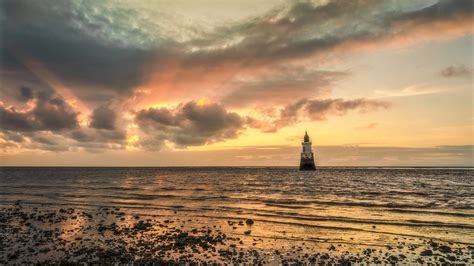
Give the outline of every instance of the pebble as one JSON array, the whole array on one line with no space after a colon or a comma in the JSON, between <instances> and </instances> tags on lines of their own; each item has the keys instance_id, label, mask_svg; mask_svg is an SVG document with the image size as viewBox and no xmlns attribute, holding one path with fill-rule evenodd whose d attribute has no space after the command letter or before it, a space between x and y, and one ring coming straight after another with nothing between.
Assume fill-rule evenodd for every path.
<instances>
[{"instance_id":1,"label":"pebble","mask_svg":"<svg viewBox=\"0 0 474 266\"><path fill-rule=\"evenodd\" d=\"M224 220L231 228L218 226L201 221L188 219L185 227L185 219L159 219L145 215L141 220L139 215L132 215L133 220L125 219L125 212L119 212L120 208L103 208L92 213L80 209L64 208L56 210L25 208L19 203L12 208L4 207L0 209L0 235L7 237L0 242L0 246L5 252L0 253L0 264L86 264L91 263L114 264L264 264L276 260L277 264L339 264L343 265L356 264L390 264L402 262L408 264L417 263L432 263L443 262L472 264L471 252L474 252L474 247L466 245L462 246L440 241L436 242L423 240L415 243L394 241L392 246L382 249L371 247L352 252L344 249L346 245L332 242L327 238L316 244L312 242L285 242L278 239L268 239L261 237L252 237L252 241L246 237L245 242L236 236L239 231L237 225L253 225L254 221L250 219L236 221ZM317 246L329 252L321 254L313 251ZM274 250L262 249L270 242ZM244 235L251 235L252 230L245 230ZM65 227L63 223L73 223L74 226ZM114 213L105 219L105 212ZM4 243L16 243L15 247ZM238 231L227 231L232 228ZM442 253L444 257L436 255ZM280 245L284 243L292 245Z\"/></svg>"}]
</instances>

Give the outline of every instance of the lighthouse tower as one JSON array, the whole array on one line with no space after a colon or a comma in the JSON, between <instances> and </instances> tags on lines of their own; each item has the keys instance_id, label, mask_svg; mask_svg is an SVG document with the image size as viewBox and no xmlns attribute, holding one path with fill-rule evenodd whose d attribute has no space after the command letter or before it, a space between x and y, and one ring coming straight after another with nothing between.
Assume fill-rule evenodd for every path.
<instances>
[{"instance_id":1,"label":"lighthouse tower","mask_svg":"<svg viewBox=\"0 0 474 266\"><path fill-rule=\"evenodd\" d=\"M300 164L299 170L303 170L312 171L316 170L316 167L314 161L314 155L311 149L311 147L312 143L311 143L308 135L306 131L305 133L304 140L302 143L302 148Z\"/></svg>"}]
</instances>

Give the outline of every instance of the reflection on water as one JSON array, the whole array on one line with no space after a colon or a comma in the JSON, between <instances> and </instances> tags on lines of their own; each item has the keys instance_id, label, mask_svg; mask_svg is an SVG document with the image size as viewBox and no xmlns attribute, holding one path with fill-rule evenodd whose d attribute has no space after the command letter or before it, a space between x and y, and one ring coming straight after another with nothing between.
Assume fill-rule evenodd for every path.
<instances>
[{"instance_id":1,"label":"reflection on water","mask_svg":"<svg viewBox=\"0 0 474 266\"><path fill-rule=\"evenodd\" d=\"M363 168L322 168L315 172L302 172L288 168L1 168L0 202L5 205L20 201L24 204L49 206L53 208L69 208L96 209L100 207L119 208L128 214L181 216L222 220L241 218L251 218L260 223L252 228L260 237L304 239L308 241L322 239L347 243L362 242L375 245L386 244L387 236L424 237L456 242L474 243L474 182L472 169L401 169ZM73 233L78 227L87 225L87 221L77 220L67 224L62 230L64 239L75 237ZM237 234L244 232L231 232Z\"/></svg>"}]
</instances>

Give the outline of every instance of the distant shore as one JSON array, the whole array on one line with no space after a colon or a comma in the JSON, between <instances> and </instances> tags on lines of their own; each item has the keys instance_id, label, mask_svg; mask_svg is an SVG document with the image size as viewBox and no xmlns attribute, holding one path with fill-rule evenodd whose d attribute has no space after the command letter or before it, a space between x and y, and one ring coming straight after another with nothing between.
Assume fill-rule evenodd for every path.
<instances>
[{"instance_id":1,"label":"distant shore","mask_svg":"<svg viewBox=\"0 0 474 266\"><path fill-rule=\"evenodd\" d=\"M0 165L0 168L161 168L165 169L188 168L196 168L200 169L211 168L226 168L224 169L233 168L273 168L294 169L298 169L298 166L290 165L285 166L279 165L246 166L245 165L237 166L215 165L191 165L163 166L147 165L115 166L111 166L103 165L99 166L81 165L74 166L74 165L4 165ZM457 169L474 170L474 166L425 166L421 165L415 166L406 165L394 166L382 166L360 165L356 165L352 166L350 165L340 166L322 165L318 165L318 168L327 169L349 169L356 168L375 169Z\"/></svg>"}]
</instances>

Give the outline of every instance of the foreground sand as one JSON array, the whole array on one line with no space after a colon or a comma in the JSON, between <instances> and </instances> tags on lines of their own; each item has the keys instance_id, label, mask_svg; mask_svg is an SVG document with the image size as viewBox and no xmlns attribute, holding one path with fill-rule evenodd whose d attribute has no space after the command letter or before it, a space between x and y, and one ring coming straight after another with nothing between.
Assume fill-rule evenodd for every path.
<instances>
[{"instance_id":1,"label":"foreground sand","mask_svg":"<svg viewBox=\"0 0 474 266\"><path fill-rule=\"evenodd\" d=\"M141 216L116 208L79 209L75 208L51 209L44 207L23 206L18 204L0 207L0 251L0 263L65 263L90 262L113 263L142 263L146 262L169 263L191 262L222 263L263 263L272 264L305 262L310 263L413 263L451 263L474 264L474 246L467 243L449 243L440 240L394 236L386 242L396 244L373 246L362 242L357 245L331 241L314 237L307 239L260 237L257 232L266 229L259 226L259 221L245 220L210 219L195 217L189 219L178 213L174 216Z\"/></svg>"}]
</instances>

